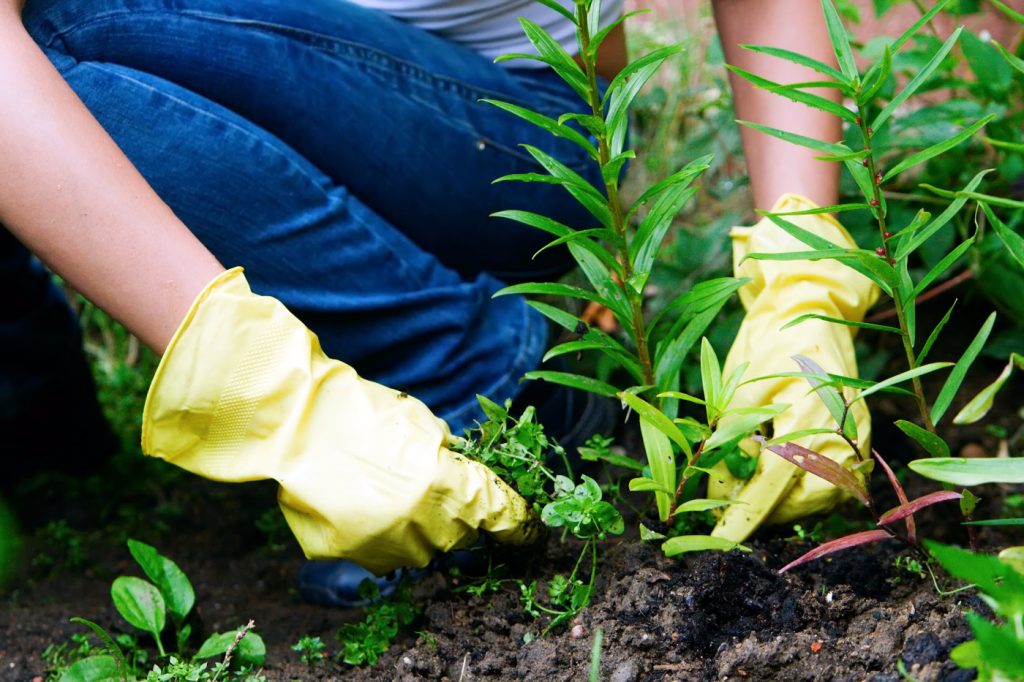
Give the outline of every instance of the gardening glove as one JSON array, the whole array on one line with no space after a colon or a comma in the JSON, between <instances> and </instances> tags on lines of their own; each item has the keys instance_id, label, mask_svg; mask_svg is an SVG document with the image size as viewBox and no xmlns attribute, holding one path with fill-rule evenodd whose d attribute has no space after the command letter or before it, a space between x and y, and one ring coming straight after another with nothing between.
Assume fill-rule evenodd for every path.
<instances>
[{"instance_id":1,"label":"gardening glove","mask_svg":"<svg viewBox=\"0 0 1024 682\"><path fill-rule=\"evenodd\" d=\"M148 394L143 417L142 451L212 480L231 482L275 479L280 483L279 500L284 516L308 558L347 558L380 575L403 566L424 566L434 553L473 543L479 527L504 542L526 544L537 538L540 526L524 500L484 466L445 449L451 438L446 424L415 398L361 378L350 366L325 356L315 335L276 299L252 294L240 267L219 275L198 296L164 354Z\"/></svg>"},{"instance_id":2,"label":"gardening glove","mask_svg":"<svg viewBox=\"0 0 1024 682\"><path fill-rule=\"evenodd\" d=\"M800 371L792 356L803 355L817 362L826 372L857 377L853 340L856 328L813 318L784 330L779 329L796 317L810 313L860 322L879 294L869 279L834 260L798 261L744 260L751 253L804 251L810 248L765 218L753 227L738 227L731 230L735 276L751 278L738 292L747 313L722 370L726 377L742 362L750 362L744 380L777 373ZM810 475L772 452L764 451L749 482L735 478L721 462L716 469L720 476L709 481L709 497L740 502L726 507L711 535L741 542L762 524L781 524L831 509L844 498L844 493L817 476ZM776 378L740 385L730 407L758 407L778 402L792 405L773 419L773 434L779 436L798 430L837 426L825 405L804 378ZM787 220L842 247L856 246L847 232L830 214L787 216ZM825 434L801 437L793 441L848 467L856 457L851 447L837 435ZM870 418L863 401L856 402L852 409L862 452L869 452ZM772 210L773 214L817 208L810 200L793 194L782 196ZM756 451L757 445L747 441L744 449Z\"/></svg>"}]
</instances>

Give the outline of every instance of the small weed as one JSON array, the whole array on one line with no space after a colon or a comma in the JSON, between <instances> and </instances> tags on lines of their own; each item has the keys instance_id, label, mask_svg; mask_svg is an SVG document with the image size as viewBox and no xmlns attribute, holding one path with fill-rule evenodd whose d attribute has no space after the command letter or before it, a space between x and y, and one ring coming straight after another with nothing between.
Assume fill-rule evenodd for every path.
<instances>
[{"instance_id":1,"label":"small weed","mask_svg":"<svg viewBox=\"0 0 1024 682\"><path fill-rule=\"evenodd\" d=\"M185 656L192 628L185 622L193 608L195 599L193 587L185 574L172 560L159 554L151 545L128 539L129 551L149 580L131 576L119 576L111 585L111 596L118 613L135 629L151 636L158 652L157 663L141 678L141 669L149 663L150 655L132 634L119 635L117 639L96 623L77 617L70 620L88 627L103 645L83 650L89 639L79 640L79 648L72 651L60 648L48 649L54 666L67 664L59 680L96 679L199 682L222 680L241 682L257 682L263 679L255 669L262 665L265 655L265 644L253 630L253 621L235 631L212 634L206 639L192 657ZM174 632L174 648L167 652L162 635L169 620ZM222 661L209 666L204 660L223 655ZM230 666L232 659L238 664L233 670Z\"/></svg>"},{"instance_id":2,"label":"small weed","mask_svg":"<svg viewBox=\"0 0 1024 682\"><path fill-rule=\"evenodd\" d=\"M255 521L255 527L266 536L266 543L269 550L273 552L280 552L287 548L293 536L279 507L275 505L266 509Z\"/></svg>"},{"instance_id":3,"label":"small weed","mask_svg":"<svg viewBox=\"0 0 1024 682\"><path fill-rule=\"evenodd\" d=\"M913 577L922 580L927 577L925 565L915 557L906 555L899 555L894 558L893 564L896 574L890 581L894 584L900 584L905 577Z\"/></svg>"},{"instance_id":4,"label":"small weed","mask_svg":"<svg viewBox=\"0 0 1024 682\"><path fill-rule=\"evenodd\" d=\"M411 587L403 581L397 586L394 594L387 598L382 597L376 584L368 579L363 581L359 588L359 597L370 602L364 609L364 620L358 623L348 623L341 626L336 635L342 649L337 656L344 663L355 666L367 664L375 665L382 654L386 652L402 627L411 623L418 611L412 597Z\"/></svg>"},{"instance_id":5,"label":"small weed","mask_svg":"<svg viewBox=\"0 0 1024 682\"><path fill-rule=\"evenodd\" d=\"M318 636L314 637L309 635L304 635L292 646L292 650L300 653L300 660L309 667L310 672L325 659L325 653L326 646Z\"/></svg>"},{"instance_id":6,"label":"small weed","mask_svg":"<svg viewBox=\"0 0 1024 682\"><path fill-rule=\"evenodd\" d=\"M85 564L87 556L87 543L85 537L81 532L70 527L65 519L50 522L39 531L37 535L40 547L32 561L32 567L52 574L61 570L74 571L81 569Z\"/></svg>"}]
</instances>

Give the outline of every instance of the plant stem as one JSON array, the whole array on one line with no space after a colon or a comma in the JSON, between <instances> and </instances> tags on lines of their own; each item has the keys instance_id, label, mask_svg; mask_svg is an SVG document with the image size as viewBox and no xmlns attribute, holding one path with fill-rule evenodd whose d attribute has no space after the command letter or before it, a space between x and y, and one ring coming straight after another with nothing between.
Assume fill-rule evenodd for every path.
<instances>
[{"instance_id":1,"label":"plant stem","mask_svg":"<svg viewBox=\"0 0 1024 682\"><path fill-rule=\"evenodd\" d=\"M630 281L633 274L632 263L629 252L625 220L618 194L617 178L605 179L605 190L612 221L612 228L619 238L619 257L623 270L623 279L618 283L630 306L632 330L639 360L643 369L645 383L650 387L656 384L648 343L643 312L643 293L634 291ZM594 117L604 122L603 106L597 81L596 55L590 54L590 36L585 3L579 3L577 7L577 19L581 52L580 53L588 83L589 106ZM598 141L599 161L602 168L611 160L607 132L595 135Z\"/></svg>"},{"instance_id":2,"label":"plant stem","mask_svg":"<svg viewBox=\"0 0 1024 682\"><path fill-rule=\"evenodd\" d=\"M880 183L881 173L877 165L872 146L872 132L867 123L868 119L867 112L863 105L858 104L858 124L860 128L865 149L868 153L865 160L871 178L872 194L870 201L877 223L884 253L881 257L885 258L889 264L895 267L896 262L890 246L888 236L889 232L886 220ZM916 369L918 365L906 317L905 308L908 303L914 305L914 301L905 301L898 287L894 287L892 294L904 349L909 369ZM926 429L931 433L935 434L935 427L931 419L920 378L915 376L912 380L913 389L920 414Z\"/></svg>"}]
</instances>

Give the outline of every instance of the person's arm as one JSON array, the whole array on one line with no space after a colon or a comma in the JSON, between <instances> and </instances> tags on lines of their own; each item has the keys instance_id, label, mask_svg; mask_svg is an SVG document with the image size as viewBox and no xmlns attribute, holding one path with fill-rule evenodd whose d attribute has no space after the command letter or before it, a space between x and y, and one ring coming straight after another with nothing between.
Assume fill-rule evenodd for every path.
<instances>
[{"instance_id":1,"label":"person's arm","mask_svg":"<svg viewBox=\"0 0 1024 682\"><path fill-rule=\"evenodd\" d=\"M821 76L813 71L786 61L743 49L742 44L766 45L786 48L834 65L835 60L819 0L713 0L714 12L727 63L782 84L821 80ZM744 127L741 133L756 207L768 210L782 194L793 193L804 195L823 206L836 204L838 196L839 164L815 160L818 153ZM841 123L835 116L757 88L738 76L730 74L737 118L831 142L839 141L842 136ZM838 101L838 90L828 89L809 91Z\"/></svg>"},{"instance_id":2,"label":"person's arm","mask_svg":"<svg viewBox=\"0 0 1024 682\"><path fill-rule=\"evenodd\" d=\"M199 291L224 268L159 198L33 42L22 25L20 15L21 0L0 0L0 222L53 270L159 352L165 348Z\"/></svg>"}]
</instances>

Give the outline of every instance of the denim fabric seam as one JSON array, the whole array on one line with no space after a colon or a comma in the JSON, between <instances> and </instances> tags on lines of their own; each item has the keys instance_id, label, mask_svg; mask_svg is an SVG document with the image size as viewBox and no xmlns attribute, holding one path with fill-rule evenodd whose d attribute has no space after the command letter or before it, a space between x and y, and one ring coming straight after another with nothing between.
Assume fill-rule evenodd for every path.
<instances>
[{"instance_id":1,"label":"denim fabric seam","mask_svg":"<svg viewBox=\"0 0 1024 682\"><path fill-rule=\"evenodd\" d=\"M472 102L485 98L498 98L529 108L532 104L498 91L487 89L462 80L438 74L424 69L415 63L363 43L336 38L328 35L272 22L236 18L205 12L190 10L180 10L174 13L177 19L186 16L199 20L238 26L247 26L298 39L310 46L335 55L351 54L367 65L376 65L369 57L374 57L381 64L400 67L399 72L416 78L424 84L438 86ZM54 30L46 46L51 47L56 40L63 40L78 31L120 15L138 16L142 14L160 15L167 12L150 10L117 10L94 15L73 25ZM551 99L551 93L547 91L544 98ZM552 103L551 109L557 109Z\"/></svg>"},{"instance_id":2,"label":"denim fabric seam","mask_svg":"<svg viewBox=\"0 0 1024 682\"><path fill-rule=\"evenodd\" d=\"M188 102L119 71L108 68L103 64L95 62L77 62L76 66L92 68L128 81L166 99L186 108L196 114L212 118L258 144L284 160L296 175L304 179L330 200L335 190L344 189L332 183L326 175L323 176L324 183L299 164L288 154L283 153L272 144L272 140L282 145L286 144L267 132L267 139L254 134L251 131L231 120L215 113L201 109ZM364 229L364 234L384 245L396 263L400 264L405 275L415 279L417 286L423 288L427 286L417 275L415 269L408 264L387 240L382 239L374 234L372 230Z\"/></svg>"},{"instance_id":3,"label":"denim fabric seam","mask_svg":"<svg viewBox=\"0 0 1024 682\"><path fill-rule=\"evenodd\" d=\"M331 36L272 22L233 18L206 12L190 11L178 11L176 17L186 16L194 20L243 27L252 27L299 40L336 58L348 58L356 62L367 72L388 73L397 73L427 87L451 93L468 103L482 105L480 99L497 99L529 109L539 108L534 105L501 92L479 87L458 79L440 75L425 69L414 63L363 43L335 38ZM124 14L136 16L142 14L161 15L163 11L131 10L117 10L91 16L86 20L54 31L47 44L50 48L58 39L67 44L68 37L81 30ZM463 121L447 117L448 121L477 137L479 141L532 165L538 163L532 156L484 135ZM564 111L555 105L555 96L547 85L540 82L538 90L549 107L545 115L560 116ZM575 170L583 167L589 161L585 151L579 148L577 158L561 160L566 166ZM446 112L429 102L409 94L417 103L447 116ZM518 82L530 78L521 74L511 74Z\"/></svg>"}]
</instances>

